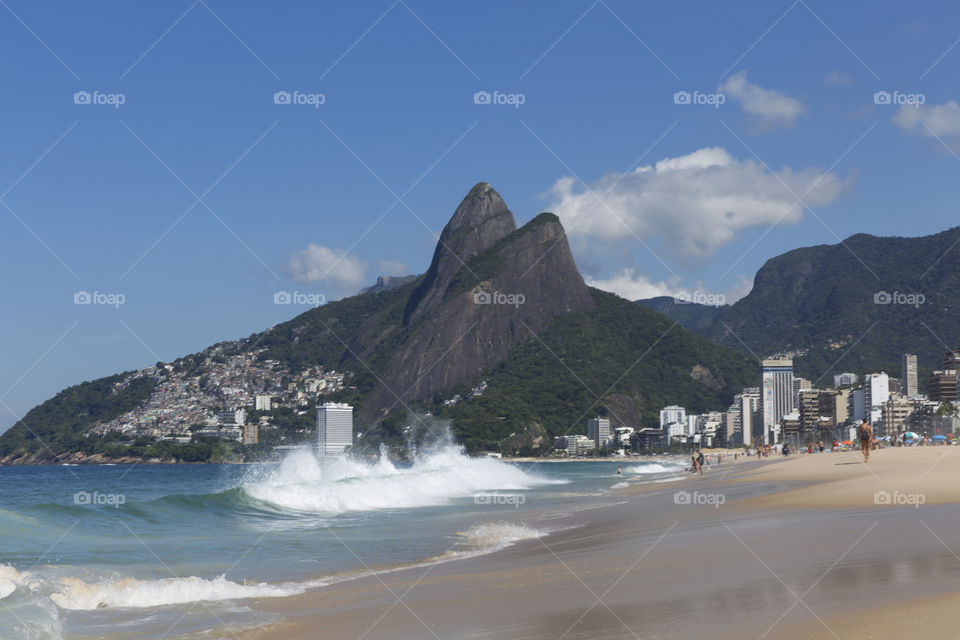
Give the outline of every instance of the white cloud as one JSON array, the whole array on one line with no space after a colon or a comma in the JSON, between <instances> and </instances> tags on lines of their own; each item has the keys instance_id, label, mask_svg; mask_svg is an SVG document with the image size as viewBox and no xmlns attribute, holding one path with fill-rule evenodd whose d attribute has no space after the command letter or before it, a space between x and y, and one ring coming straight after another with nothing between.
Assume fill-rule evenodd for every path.
<instances>
[{"instance_id":1,"label":"white cloud","mask_svg":"<svg viewBox=\"0 0 960 640\"><path fill-rule=\"evenodd\" d=\"M354 292L367 282L367 267L364 261L339 249L334 249L311 243L304 249L297 252L290 257L287 266L293 281L303 283L323 282L339 290Z\"/></svg>"},{"instance_id":2,"label":"white cloud","mask_svg":"<svg viewBox=\"0 0 960 640\"><path fill-rule=\"evenodd\" d=\"M824 83L828 85L850 85L853 81L853 76L848 73L844 73L838 70L832 70L824 79Z\"/></svg>"},{"instance_id":3,"label":"white cloud","mask_svg":"<svg viewBox=\"0 0 960 640\"><path fill-rule=\"evenodd\" d=\"M575 190L575 179L563 176L551 188L551 210L559 216L578 251L607 256L614 246L639 245L638 237L650 247L658 243L671 255L686 262L700 262L712 256L717 249L734 241L738 231L749 227L796 223L803 216L803 204L796 202L798 195L810 206L824 205L837 198L847 184L836 175L811 168L796 170L786 167L773 174L756 161L736 159L721 147L709 147L679 157L663 159L652 166L642 166L628 174L608 174L590 186L593 191Z\"/></svg>"},{"instance_id":4,"label":"white cloud","mask_svg":"<svg viewBox=\"0 0 960 640\"><path fill-rule=\"evenodd\" d=\"M948 101L947 103L938 105L920 105L916 107L911 105L903 105L899 107L893 118L893 122L906 132L918 131L922 136L929 137L960 136L960 106L954 101Z\"/></svg>"},{"instance_id":5,"label":"white cloud","mask_svg":"<svg viewBox=\"0 0 960 640\"><path fill-rule=\"evenodd\" d=\"M804 109L802 102L779 91L765 89L756 84L751 83L747 80L746 71L741 71L728 78L726 82L719 86L719 91L728 97L738 101L745 112L755 118L759 129L768 129L780 126L789 127L794 125L797 117L803 113Z\"/></svg>"},{"instance_id":6,"label":"white cloud","mask_svg":"<svg viewBox=\"0 0 960 640\"><path fill-rule=\"evenodd\" d=\"M586 277L585 282L589 285L618 295L632 301L663 296L674 297L680 300L690 301L713 305L731 304L744 297L752 290L753 280L743 275L736 275L736 282L725 291L720 292L712 290L701 281L697 281L695 286L682 286L680 279L671 277L666 281L656 281L630 267L622 269L609 278L598 278Z\"/></svg>"},{"instance_id":7,"label":"white cloud","mask_svg":"<svg viewBox=\"0 0 960 640\"><path fill-rule=\"evenodd\" d=\"M677 289L665 281L655 282L646 276L637 272L632 268L624 268L613 276L607 279L586 277L585 282L589 285L618 295L631 301L662 296L674 296Z\"/></svg>"},{"instance_id":8,"label":"white cloud","mask_svg":"<svg viewBox=\"0 0 960 640\"><path fill-rule=\"evenodd\" d=\"M398 276L409 275L411 272L408 266L403 261L397 260L391 260L376 260L376 267L379 275Z\"/></svg>"}]
</instances>

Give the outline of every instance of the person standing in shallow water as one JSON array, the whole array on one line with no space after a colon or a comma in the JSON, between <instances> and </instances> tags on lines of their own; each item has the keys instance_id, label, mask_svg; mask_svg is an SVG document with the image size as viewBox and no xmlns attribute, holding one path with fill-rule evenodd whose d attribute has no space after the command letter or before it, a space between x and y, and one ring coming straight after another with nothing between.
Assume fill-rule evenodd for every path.
<instances>
[{"instance_id":1,"label":"person standing in shallow water","mask_svg":"<svg viewBox=\"0 0 960 640\"><path fill-rule=\"evenodd\" d=\"M858 427L858 436L865 463L869 462L869 457L873 439L873 433L871 425L864 419L862 423Z\"/></svg>"}]
</instances>

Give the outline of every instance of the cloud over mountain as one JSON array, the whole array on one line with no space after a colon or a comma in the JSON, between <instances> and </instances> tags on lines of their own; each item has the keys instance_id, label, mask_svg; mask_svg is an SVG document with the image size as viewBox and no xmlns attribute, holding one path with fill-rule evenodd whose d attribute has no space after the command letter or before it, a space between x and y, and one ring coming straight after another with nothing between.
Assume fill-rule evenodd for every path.
<instances>
[{"instance_id":1,"label":"cloud over mountain","mask_svg":"<svg viewBox=\"0 0 960 640\"><path fill-rule=\"evenodd\" d=\"M681 262L697 264L708 259L721 247L735 241L739 231L752 227L796 223L802 218L804 206L799 200L812 207L829 203L840 195L847 183L835 174L811 167L796 170L786 166L773 173L753 159L738 160L721 147L707 147L683 156L665 158L653 165L642 166L627 174L609 173L583 190L573 177L566 176L557 180L550 190L551 210L560 217L575 247L582 251L603 251L646 244Z\"/></svg>"}]
</instances>

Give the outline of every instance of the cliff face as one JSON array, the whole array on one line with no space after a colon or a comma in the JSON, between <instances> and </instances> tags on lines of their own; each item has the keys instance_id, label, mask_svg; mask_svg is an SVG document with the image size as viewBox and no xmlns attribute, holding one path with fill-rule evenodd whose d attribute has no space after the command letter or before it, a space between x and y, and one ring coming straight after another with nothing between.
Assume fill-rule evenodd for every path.
<instances>
[{"instance_id":1,"label":"cliff face","mask_svg":"<svg viewBox=\"0 0 960 640\"><path fill-rule=\"evenodd\" d=\"M408 300L405 335L384 370L381 383L363 404L362 417L378 419L402 403L431 397L432 393L475 378L480 372L503 361L514 346L539 334L556 315L592 309L594 302L573 261L562 225L553 214L542 214L518 230L512 230L513 218L495 191L484 183L475 187L454 214L438 244L429 273Z\"/></svg>"},{"instance_id":2,"label":"cliff face","mask_svg":"<svg viewBox=\"0 0 960 640\"><path fill-rule=\"evenodd\" d=\"M946 346L954 346L960 333L960 317L956 312L960 281L960 226L936 234L912 238L854 235L838 244L799 248L768 260L756 274L752 291L734 304L717 309L695 305L668 305L657 299L639 302L670 317L720 344L762 356L787 351L806 354L794 357L796 371L814 379L838 368L861 373L876 370L899 371L902 353L918 354L921 367L936 367Z\"/></svg>"},{"instance_id":3,"label":"cliff face","mask_svg":"<svg viewBox=\"0 0 960 640\"><path fill-rule=\"evenodd\" d=\"M488 183L478 183L471 190L458 207L441 233L431 264L422 282L410 297L405 310L404 325L410 325L436 308L443 299L445 291L457 271L470 260L516 229L514 217L499 194Z\"/></svg>"}]
</instances>

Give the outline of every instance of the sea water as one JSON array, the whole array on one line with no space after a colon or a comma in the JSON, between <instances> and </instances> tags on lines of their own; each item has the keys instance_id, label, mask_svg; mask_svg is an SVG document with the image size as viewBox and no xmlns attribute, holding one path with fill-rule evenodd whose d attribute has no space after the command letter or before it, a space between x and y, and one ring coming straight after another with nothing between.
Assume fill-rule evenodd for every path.
<instances>
[{"instance_id":1,"label":"sea water","mask_svg":"<svg viewBox=\"0 0 960 640\"><path fill-rule=\"evenodd\" d=\"M682 473L683 463L675 461L624 461L620 475L614 462L515 463L466 456L456 445L447 443L420 452L410 464L395 464L385 456L363 461L346 458L318 459L310 449L296 450L277 462L254 465L151 465L0 467L0 638L142 638L185 637L215 627L237 631L274 621L246 606L248 599L293 595L377 571L492 552L517 541L550 534L549 516L573 507L611 500L611 492L630 483L669 480Z\"/></svg>"}]
</instances>

